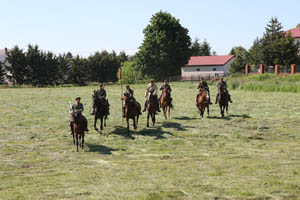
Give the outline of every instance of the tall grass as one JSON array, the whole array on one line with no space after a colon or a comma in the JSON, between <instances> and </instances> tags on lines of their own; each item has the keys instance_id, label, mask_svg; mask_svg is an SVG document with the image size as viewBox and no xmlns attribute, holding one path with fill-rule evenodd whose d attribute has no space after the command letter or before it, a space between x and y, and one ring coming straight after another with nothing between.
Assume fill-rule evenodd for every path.
<instances>
[{"instance_id":1,"label":"tall grass","mask_svg":"<svg viewBox=\"0 0 300 200\"><path fill-rule=\"evenodd\" d=\"M300 74L298 74L290 76L278 76L273 74L269 74L267 73L262 75L258 74L245 76L247 75L236 75L229 77L229 87L234 90L236 89L240 89L250 91L276 92L300 92Z\"/></svg>"}]
</instances>

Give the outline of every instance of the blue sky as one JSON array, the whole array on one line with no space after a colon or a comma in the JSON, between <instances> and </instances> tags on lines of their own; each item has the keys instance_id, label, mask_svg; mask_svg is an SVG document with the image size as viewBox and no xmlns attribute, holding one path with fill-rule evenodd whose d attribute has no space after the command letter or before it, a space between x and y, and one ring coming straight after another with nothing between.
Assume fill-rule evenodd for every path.
<instances>
[{"instance_id":1,"label":"blue sky","mask_svg":"<svg viewBox=\"0 0 300 200\"><path fill-rule=\"evenodd\" d=\"M232 47L240 45L249 48L256 37L261 37L269 20L276 15L285 29L294 28L300 21L299 9L300 5L300 0L205 0L187 0L183 1L169 0L153 0L149 1L135 0L0 0L1 25L0 30L0 49L6 47L10 48L16 45L24 49L29 43L39 45L41 49L61 53L69 51L86 57L96 51L106 50L125 51L130 54L136 52L143 40L143 31L153 14L161 10L171 13L174 17L179 18L182 25L187 28L192 39L198 37L201 41L205 38L219 55L227 54Z\"/></svg>"}]
</instances>

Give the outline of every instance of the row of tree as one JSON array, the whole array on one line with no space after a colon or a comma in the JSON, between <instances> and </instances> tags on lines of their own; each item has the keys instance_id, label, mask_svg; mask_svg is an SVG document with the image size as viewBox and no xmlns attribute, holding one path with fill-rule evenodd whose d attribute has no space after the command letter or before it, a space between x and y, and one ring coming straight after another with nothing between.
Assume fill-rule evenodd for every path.
<instances>
[{"instance_id":1,"label":"row of tree","mask_svg":"<svg viewBox=\"0 0 300 200\"><path fill-rule=\"evenodd\" d=\"M79 56L74 56L70 53L59 55L57 56L49 51L47 52L40 50L38 46L29 45L26 51L16 46L10 50L6 50L6 64L1 64L0 71L0 79L3 83L5 71L8 72L7 77L9 80L18 84L28 84L36 86L66 84L70 83L75 84L84 84L87 82L116 82L117 78L116 74L120 66L123 62L127 61L128 57L123 51L118 55L114 52L110 53L106 51L97 52L87 58L83 58Z\"/></svg>"},{"instance_id":2,"label":"row of tree","mask_svg":"<svg viewBox=\"0 0 300 200\"><path fill-rule=\"evenodd\" d=\"M83 84L88 81L109 82L107 81L117 82L120 66L123 66L123 74L124 82L132 83L137 80L148 78L154 78L157 80L161 80L171 76L180 75L181 67L187 64L190 56L206 56L215 55L215 52L212 53L209 43L205 39L201 44L197 38L192 42L187 29L180 24L180 21L167 12L161 11L152 16L149 23L144 30L144 39L137 53L130 58L123 52L118 55L114 52L110 53L106 51L98 52L86 58L78 56L73 57L71 53L56 56L51 52L46 52L42 51L36 46L29 45L27 51L25 52L17 46L7 52L7 62L5 70L10 72L9 77L18 84L48 85L63 84L68 83ZM266 31L262 37L255 40L252 47L248 50L240 46L232 49L229 53L235 55L236 57L231 66L231 72L242 72L246 64L257 65L261 63L272 66L276 64L282 65L289 65L293 63L299 63L299 46L292 37L284 32L281 25L276 18L272 18L266 27ZM4 68L0 67L0 78Z\"/></svg>"},{"instance_id":3,"label":"row of tree","mask_svg":"<svg viewBox=\"0 0 300 200\"><path fill-rule=\"evenodd\" d=\"M246 64L250 64L254 68L260 64L264 64L268 66L274 66L277 64L281 66L281 68L288 66L292 64L299 64L300 62L299 50L300 44L292 37L290 33L284 32L281 24L277 18L272 18L267 25L264 33L262 37L256 39L253 43L252 47L248 50L241 46L235 47L231 50L229 54L234 54L236 58L231 65L231 72L243 72L244 68Z\"/></svg>"}]
</instances>

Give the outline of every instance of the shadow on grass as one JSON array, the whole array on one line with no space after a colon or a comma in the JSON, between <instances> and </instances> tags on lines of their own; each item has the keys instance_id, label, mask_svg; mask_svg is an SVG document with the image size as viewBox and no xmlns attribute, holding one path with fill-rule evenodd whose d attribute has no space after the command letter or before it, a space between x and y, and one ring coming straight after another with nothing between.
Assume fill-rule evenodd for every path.
<instances>
[{"instance_id":1,"label":"shadow on grass","mask_svg":"<svg viewBox=\"0 0 300 200\"><path fill-rule=\"evenodd\" d=\"M173 128L178 130L179 131L186 131L188 127L189 128L196 128L192 126L183 126L179 123L175 122L170 122L164 121L161 123L159 122L158 124L162 124L160 125L164 128Z\"/></svg>"},{"instance_id":2,"label":"shadow on grass","mask_svg":"<svg viewBox=\"0 0 300 200\"><path fill-rule=\"evenodd\" d=\"M211 116L207 118L216 119L230 120L233 118L241 118L246 119L251 118L251 116L244 114L240 115L230 115L226 116L226 114L223 119L221 116Z\"/></svg>"},{"instance_id":3,"label":"shadow on grass","mask_svg":"<svg viewBox=\"0 0 300 200\"><path fill-rule=\"evenodd\" d=\"M155 137L155 139L165 139L166 137L162 135L167 134L173 136L174 136L171 132L165 131L162 130L161 127L151 127L149 128L144 128L141 130L133 131L135 130L130 130L130 134L133 135L141 135L146 136ZM127 139L132 139L132 136L128 136L127 132L127 128L120 126L115 126L115 129L110 133L115 134L121 136Z\"/></svg>"},{"instance_id":4,"label":"shadow on grass","mask_svg":"<svg viewBox=\"0 0 300 200\"><path fill-rule=\"evenodd\" d=\"M191 118L186 116L182 116L180 117L176 117L173 119L180 120L194 120L198 118L193 118L195 117Z\"/></svg>"},{"instance_id":5,"label":"shadow on grass","mask_svg":"<svg viewBox=\"0 0 300 200\"><path fill-rule=\"evenodd\" d=\"M114 149L106 146L95 144L90 144L86 143L86 145L89 149L89 152L100 152L98 153L108 155L112 154L113 151L118 151L121 149Z\"/></svg>"}]
</instances>

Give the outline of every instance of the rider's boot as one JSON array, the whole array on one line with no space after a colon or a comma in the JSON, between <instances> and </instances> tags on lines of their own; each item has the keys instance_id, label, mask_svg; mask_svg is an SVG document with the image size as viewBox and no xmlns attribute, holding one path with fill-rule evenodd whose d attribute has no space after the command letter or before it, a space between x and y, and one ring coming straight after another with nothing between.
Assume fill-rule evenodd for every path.
<instances>
[{"instance_id":1,"label":"rider's boot","mask_svg":"<svg viewBox=\"0 0 300 200\"><path fill-rule=\"evenodd\" d=\"M94 107L91 113L89 114L94 115L95 115L95 109Z\"/></svg>"},{"instance_id":2,"label":"rider's boot","mask_svg":"<svg viewBox=\"0 0 300 200\"><path fill-rule=\"evenodd\" d=\"M145 112L146 110L147 104L147 100L144 105L144 108L142 112Z\"/></svg>"},{"instance_id":3,"label":"rider's boot","mask_svg":"<svg viewBox=\"0 0 300 200\"><path fill-rule=\"evenodd\" d=\"M73 126L73 122L70 122L70 128L71 130L70 135L73 135L74 133Z\"/></svg>"},{"instance_id":4,"label":"rider's boot","mask_svg":"<svg viewBox=\"0 0 300 200\"><path fill-rule=\"evenodd\" d=\"M232 103L233 103L231 99L231 95L228 95L229 102Z\"/></svg>"}]
</instances>

